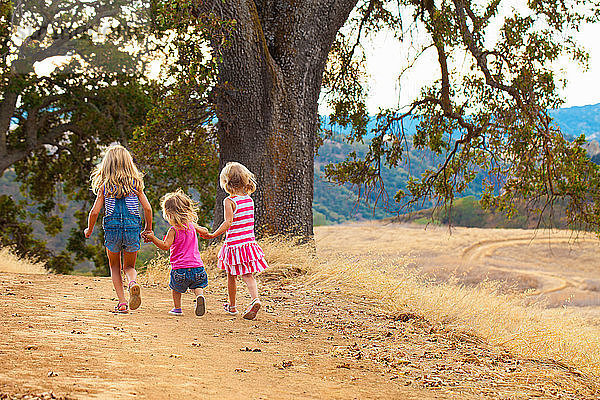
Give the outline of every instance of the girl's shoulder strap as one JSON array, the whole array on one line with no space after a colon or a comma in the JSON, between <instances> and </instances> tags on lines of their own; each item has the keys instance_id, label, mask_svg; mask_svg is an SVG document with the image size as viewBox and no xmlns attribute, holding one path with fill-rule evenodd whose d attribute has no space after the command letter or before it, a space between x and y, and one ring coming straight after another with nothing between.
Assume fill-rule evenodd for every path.
<instances>
[{"instance_id":1,"label":"girl's shoulder strap","mask_svg":"<svg viewBox=\"0 0 600 400\"><path fill-rule=\"evenodd\" d=\"M230 200L232 204L234 213L237 208L237 203L235 199L235 196L230 196L232 195L228 196L223 200L223 206L225 206L227 200Z\"/></svg>"}]
</instances>

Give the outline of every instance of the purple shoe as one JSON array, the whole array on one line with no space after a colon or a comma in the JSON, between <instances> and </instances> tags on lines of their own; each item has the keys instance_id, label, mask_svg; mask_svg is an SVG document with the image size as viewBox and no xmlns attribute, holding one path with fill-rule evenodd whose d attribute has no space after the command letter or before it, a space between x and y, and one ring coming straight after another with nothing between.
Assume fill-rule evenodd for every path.
<instances>
[{"instance_id":1,"label":"purple shoe","mask_svg":"<svg viewBox=\"0 0 600 400\"><path fill-rule=\"evenodd\" d=\"M179 316L183 315L182 309L180 308L174 308L167 313L171 315Z\"/></svg>"}]
</instances>

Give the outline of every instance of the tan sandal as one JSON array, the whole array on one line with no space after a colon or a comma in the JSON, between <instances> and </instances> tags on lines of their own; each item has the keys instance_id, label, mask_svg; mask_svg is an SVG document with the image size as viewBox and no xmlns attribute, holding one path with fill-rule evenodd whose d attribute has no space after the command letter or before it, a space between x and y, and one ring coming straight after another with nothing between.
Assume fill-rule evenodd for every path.
<instances>
[{"instance_id":1,"label":"tan sandal","mask_svg":"<svg viewBox=\"0 0 600 400\"><path fill-rule=\"evenodd\" d=\"M135 310L140 307L141 303L141 286L134 281L129 282L129 292L130 296L129 303L129 307L131 310Z\"/></svg>"},{"instance_id":2,"label":"tan sandal","mask_svg":"<svg viewBox=\"0 0 600 400\"><path fill-rule=\"evenodd\" d=\"M253 320L256 318L257 314L261 307L261 303L259 299L255 298L250 304L243 316L244 319Z\"/></svg>"}]
</instances>

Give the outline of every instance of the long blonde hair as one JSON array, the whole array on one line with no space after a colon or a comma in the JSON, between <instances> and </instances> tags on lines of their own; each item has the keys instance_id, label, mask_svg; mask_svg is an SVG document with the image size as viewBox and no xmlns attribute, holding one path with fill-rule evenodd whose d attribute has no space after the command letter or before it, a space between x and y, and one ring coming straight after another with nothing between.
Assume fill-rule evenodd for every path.
<instances>
[{"instance_id":1,"label":"long blonde hair","mask_svg":"<svg viewBox=\"0 0 600 400\"><path fill-rule=\"evenodd\" d=\"M91 186L96 195L102 188L104 191L104 196L121 198L144 189L143 176L137 168L129 151L120 145L113 145L108 148L101 163L95 168L91 175Z\"/></svg>"},{"instance_id":2,"label":"long blonde hair","mask_svg":"<svg viewBox=\"0 0 600 400\"><path fill-rule=\"evenodd\" d=\"M161 206L163 214L163 218L169 222L174 227L182 229L187 229L189 223L198 221L197 208L198 210L196 203L179 188L177 191L165 194L161 199Z\"/></svg>"},{"instance_id":3,"label":"long blonde hair","mask_svg":"<svg viewBox=\"0 0 600 400\"><path fill-rule=\"evenodd\" d=\"M251 172L243 165L237 162L228 162L222 170L220 174L220 184L221 188L231 195L239 192L243 192L247 194L253 193L256 189L256 182L255 175Z\"/></svg>"}]
</instances>

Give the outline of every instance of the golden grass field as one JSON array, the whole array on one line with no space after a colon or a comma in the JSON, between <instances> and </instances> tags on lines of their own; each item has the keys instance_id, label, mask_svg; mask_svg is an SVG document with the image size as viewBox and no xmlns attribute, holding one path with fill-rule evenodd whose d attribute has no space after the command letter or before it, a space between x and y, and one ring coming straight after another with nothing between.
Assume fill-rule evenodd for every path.
<instances>
[{"instance_id":1,"label":"golden grass field","mask_svg":"<svg viewBox=\"0 0 600 400\"><path fill-rule=\"evenodd\" d=\"M600 241L593 235L568 231L542 231L501 229L453 228L431 226L390 224L368 222L316 228L318 254L327 254L331 261L317 272L317 279L340 283L350 291L379 298L390 313L415 312L427 319L460 331L468 332L523 356L549 358L562 361L600 377Z\"/></svg>"},{"instance_id":2,"label":"golden grass field","mask_svg":"<svg viewBox=\"0 0 600 400\"><path fill-rule=\"evenodd\" d=\"M47 274L43 264L26 259L17 257L9 248L0 248L0 272L18 273L37 274Z\"/></svg>"}]
</instances>

